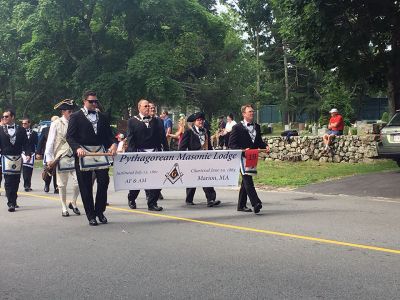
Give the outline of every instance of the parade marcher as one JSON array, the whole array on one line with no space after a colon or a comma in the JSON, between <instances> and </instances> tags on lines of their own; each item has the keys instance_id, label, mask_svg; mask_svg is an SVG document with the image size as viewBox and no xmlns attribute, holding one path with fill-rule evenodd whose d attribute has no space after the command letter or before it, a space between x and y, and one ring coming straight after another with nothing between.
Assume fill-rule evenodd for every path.
<instances>
[{"instance_id":1,"label":"parade marcher","mask_svg":"<svg viewBox=\"0 0 400 300\"><path fill-rule=\"evenodd\" d=\"M75 156L75 167L80 191L82 200L88 221L90 226L94 226L98 225L96 218L97 216L101 223L106 224L108 221L104 214L107 201L107 193L109 182L109 159L105 156L86 156L87 152L96 152L100 154L108 150L113 155L115 155L117 147L110 125L108 118L96 109L99 102L96 92L92 91L86 91L83 96L83 107L75 113L71 114L67 131L66 139L72 149ZM97 184L97 190L95 204L93 197L93 173L95 173Z\"/></svg>"},{"instance_id":2,"label":"parade marcher","mask_svg":"<svg viewBox=\"0 0 400 300\"><path fill-rule=\"evenodd\" d=\"M262 139L260 125L253 122L254 118L254 107L250 104L245 104L241 109L243 120L232 128L229 140L229 148L234 149L259 149L266 148L269 152L269 148L267 145ZM242 175L242 181L239 193L239 197L237 211L251 212L252 210L246 206L248 196L253 207L255 213L258 213L262 207L262 203L257 194L251 173L247 173L242 167L241 171Z\"/></svg>"},{"instance_id":3,"label":"parade marcher","mask_svg":"<svg viewBox=\"0 0 400 300\"><path fill-rule=\"evenodd\" d=\"M31 122L29 118L23 118L21 123L23 128L27 131L26 132L28 138L29 148L30 146L29 152L31 153L30 160L28 161L24 152L22 154L23 165L22 174L23 172L24 188L27 193L28 192L32 191L31 185L31 181L34 165L35 157L34 153L35 153L38 142L38 134L34 131L31 128Z\"/></svg>"},{"instance_id":4,"label":"parade marcher","mask_svg":"<svg viewBox=\"0 0 400 300\"><path fill-rule=\"evenodd\" d=\"M184 132L182 139L179 145L179 151L194 150L212 150L212 147L210 137L206 130L204 126L205 120L205 116L203 112L198 112L188 117L187 122L193 122L192 127ZM211 207L219 205L222 201L216 200L216 193L214 187L203 187L204 192L206 196L207 202L207 206ZM186 188L186 204L191 205L195 205L193 201L194 196L197 188Z\"/></svg>"},{"instance_id":5,"label":"parade marcher","mask_svg":"<svg viewBox=\"0 0 400 300\"><path fill-rule=\"evenodd\" d=\"M45 150L48 136L50 127L49 125L48 127L46 127L42 130L40 139L38 144L36 158L39 159L43 159L43 163L44 169L47 169L47 161L45 155ZM58 188L56 176L54 176L48 172L46 172L46 176L43 180L45 181L44 192L48 193L50 189L50 184L53 179L54 194L59 194L59 190ZM53 122L59 118L58 116L54 116L51 118L51 122Z\"/></svg>"},{"instance_id":6,"label":"parade marcher","mask_svg":"<svg viewBox=\"0 0 400 300\"><path fill-rule=\"evenodd\" d=\"M51 124L46 145L45 153L48 165L52 166L52 168L56 168L55 175L57 179L59 190L59 194L62 206L62 217L69 217L68 207L76 214L80 216L80 212L76 204L77 198L79 194L79 188L76 175L75 166L75 159L71 148L67 142L66 139L67 130L70 117L76 107L74 100L66 99L53 106L55 110L60 110L61 114L61 117L53 122ZM72 186L73 190L72 199L67 208L66 200L67 194L67 185L70 176L72 179Z\"/></svg>"},{"instance_id":7,"label":"parade marcher","mask_svg":"<svg viewBox=\"0 0 400 300\"><path fill-rule=\"evenodd\" d=\"M224 116L220 116L219 118L218 125L218 145L220 149L223 149L225 141L224 131L225 129L226 124L224 120Z\"/></svg>"},{"instance_id":8,"label":"parade marcher","mask_svg":"<svg viewBox=\"0 0 400 300\"><path fill-rule=\"evenodd\" d=\"M3 119L3 125L0 130L0 146L2 157L2 170L5 181L4 185L8 202L8 212L14 212L17 205L17 193L20 181L22 165L22 159L21 155L24 150L27 160L30 160L31 155L27 135L25 129L15 124L15 112L10 109L6 109L3 113L2 117Z\"/></svg>"},{"instance_id":9,"label":"parade marcher","mask_svg":"<svg viewBox=\"0 0 400 300\"><path fill-rule=\"evenodd\" d=\"M128 131L127 135L128 143L128 147L127 152L154 152L163 150L168 151L169 150L163 125L158 118L154 118L150 116L150 105L148 100L143 99L138 102L138 108L139 114L128 120ZM153 211L161 211L163 208L157 205L160 193L160 189L153 189L151 190L146 190L148 210ZM136 200L139 190L130 190L128 196L128 204L131 209L136 209Z\"/></svg>"}]
</instances>

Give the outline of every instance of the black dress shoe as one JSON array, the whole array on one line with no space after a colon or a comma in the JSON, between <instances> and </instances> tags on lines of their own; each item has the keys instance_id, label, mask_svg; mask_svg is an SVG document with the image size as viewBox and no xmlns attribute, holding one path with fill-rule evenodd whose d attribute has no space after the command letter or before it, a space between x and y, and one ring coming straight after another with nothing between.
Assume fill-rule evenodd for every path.
<instances>
[{"instance_id":1,"label":"black dress shoe","mask_svg":"<svg viewBox=\"0 0 400 300\"><path fill-rule=\"evenodd\" d=\"M49 191L49 186L47 185L45 185L44 190L44 192L48 193Z\"/></svg>"},{"instance_id":2,"label":"black dress shoe","mask_svg":"<svg viewBox=\"0 0 400 300\"><path fill-rule=\"evenodd\" d=\"M252 209L245 206L246 207L240 208L238 208L237 211L248 212L252 212Z\"/></svg>"},{"instance_id":3,"label":"black dress shoe","mask_svg":"<svg viewBox=\"0 0 400 300\"><path fill-rule=\"evenodd\" d=\"M161 211L164 209L162 207L156 206L152 206L148 207L148 210L151 211Z\"/></svg>"},{"instance_id":4,"label":"black dress shoe","mask_svg":"<svg viewBox=\"0 0 400 300\"><path fill-rule=\"evenodd\" d=\"M69 217L69 212L67 211L63 212L62 211L62 216L65 217Z\"/></svg>"},{"instance_id":5,"label":"black dress shoe","mask_svg":"<svg viewBox=\"0 0 400 300\"><path fill-rule=\"evenodd\" d=\"M197 205L195 203L191 202L186 202L186 205Z\"/></svg>"},{"instance_id":6,"label":"black dress shoe","mask_svg":"<svg viewBox=\"0 0 400 300\"><path fill-rule=\"evenodd\" d=\"M9 206L8 211L11 212L15 212L15 207L13 206Z\"/></svg>"},{"instance_id":7,"label":"black dress shoe","mask_svg":"<svg viewBox=\"0 0 400 300\"><path fill-rule=\"evenodd\" d=\"M78 208L77 207L73 207L72 203L69 203L68 208L70 208L76 215L80 215L81 214Z\"/></svg>"},{"instance_id":8,"label":"black dress shoe","mask_svg":"<svg viewBox=\"0 0 400 300\"><path fill-rule=\"evenodd\" d=\"M98 216L99 221L103 224L107 224L108 221L106 217L102 214Z\"/></svg>"},{"instance_id":9,"label":"black dress shoe","mask_svg":"<svg viewBox=\"0 0 400 300\"><path fill-rule=\"evenodd\" d=\"M29 188L25 188L25 192L29 192Z\"/></svg>"},{"instance_id":10,"label":"black dress shoe","mask_svg":"<svg viewBox=\"0 0 400 300\"><path fill-rule=\"evenodd\" d=\"M213 201L208 201L207 204L208 207L211 207L216 206L222 203L220 202L222 201L216 200L211 200Z\"/></svg>"},{"instance_id":11,"label":"black dress shoe","mask_svg":"<svg viewBox=\"0 0 400 300\"><path fill-rule=\"evenodd\" d=\"M254 213L257 213L255 214L259 213L262 207L262 204L260 203L255 206L254 207Z\"/></svg>"},{"instance_id":12,"label":"black dress shoe","mask_svg":"<svg viewBox=\"0 0 400 300\"><path fill-rule=\"evenodd\" d=\"M17 204L16 203L15 208L19 208L21 207Z\"/></svg>"},{"instance_id":13,"label":"black dress shoe","mask_svg":"<svg viewBox=\"0 0 400 300\"><path fill-rule=\"evenodd\" d=\"M159 198L157 199L161 200L165 199L164 198L162 194L161 193L160 191Z\"/></svg>"},{"instance_id":14,"label":"black dress shoe","mask_svg":"<svg viewBox=\"0 0 400 300\"><path fill-rule=\"evenodd\" d=\"M54 191L54 194L59 194L59 189L57 187Z\"/></svg>"},{"instance_id":15,"label":"black dress shoe","mask_svg":"<svg viewBox=\"0 0 400 300\"><path fill-rule=\"evenodd\" d=\"M97 226L98 224L96 220L97 219L90 219L89 221L89 225L92 226Z\"/></svg>"},{"instance_id":16,"label":"black dress shoe","mask_svg":"<svg viewBox=\"0 0 400 300\"><path fill-rule=\"evenodd\" d=\"M128 201L128 206L132 209L136 209L137 207L136 206L136 202L134 201Z\"/></svg>"}]
</instances>

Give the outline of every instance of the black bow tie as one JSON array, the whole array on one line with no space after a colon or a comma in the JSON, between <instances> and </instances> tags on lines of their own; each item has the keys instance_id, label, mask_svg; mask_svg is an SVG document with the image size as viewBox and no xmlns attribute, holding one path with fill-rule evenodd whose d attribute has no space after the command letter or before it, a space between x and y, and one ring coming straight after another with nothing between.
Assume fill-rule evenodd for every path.
<instances>
[{"instance_id":1,"label":"black bow tie","mask_svg":"<svg viewBox=\"0 0 400 300\"><path fill-rule=\"evenodd\" d=\"M205 129L203 128L199 128L199 132L205 132Z\"/></svg>"},{"instance_id":2,"label":"black bow tie","mask_svg":"<svg viewBox=\"0 0 400 300\"><path fill-rule=\"evenodd\" d=\"M96 111L94 110L88 110L88 114L96 114Z\"/></svg>"},{"instance_id":3,"label":"black bow tie","mask_svg":"<svg viewBox=\"0 0 400 300\"><path fill-rule=\"evenodd\" d=\"M254 123L247 123L247 126L254 126Z\"/></svg>"},{"instance_id":4,"label":"black bow tie","mask_svg":"<svg viewBox=\"0 0 400 300\"><path fill-rule=\"evenodd\" d=\"M143 120L148 120L152 117L148 116L145 116L144 115Z\"/></svg>"},{"instance_id":5,"label":"black bow tie","mask_svg":"<svg viewBox=\"0 0 400 300\"><path fill-rule=\"evenodd\" d=\"M15 127L13 124L12 126L8 126L8 129L14 129Z\"/></svg>"}]
</instances>

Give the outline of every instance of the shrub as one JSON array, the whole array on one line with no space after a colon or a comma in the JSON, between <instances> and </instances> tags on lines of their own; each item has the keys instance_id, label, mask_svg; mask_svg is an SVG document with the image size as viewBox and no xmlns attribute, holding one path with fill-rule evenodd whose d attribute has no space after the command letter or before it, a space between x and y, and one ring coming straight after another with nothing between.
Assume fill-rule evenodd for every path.
<instances>
[{"instance_id":1,"label":"shrub","mask_svg":"<svg viewBox=\"0 0 400 300\"><path fill-rule=\"evenodd\" d=\"M387 112L383 112L381 119L382 122L387 123L389 122L389 114Z\"/></svg>"}]
</instances>

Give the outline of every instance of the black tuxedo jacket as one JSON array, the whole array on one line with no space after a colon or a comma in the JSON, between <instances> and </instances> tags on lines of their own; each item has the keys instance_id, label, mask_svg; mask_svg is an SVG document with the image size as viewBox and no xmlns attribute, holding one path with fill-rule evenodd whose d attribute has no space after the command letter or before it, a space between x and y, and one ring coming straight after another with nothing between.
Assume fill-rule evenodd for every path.
<instances>
[{"instance_id":1,"label":"black tuxedo jacket","mask_svg":"<svg viewBox=\"0 0 400 300\"><path fill-rule=\"evenodd\" d=\"M31 156L32 153L31 153L25 128L15 125L16 127L16 141L14 145L11 144L9 137L4 131L4 126L0 126L0 145L1 153L4 155L21 155L22 151L25 151L26 156Z\"/></svg>"},{"instance_id":2,"label":"black tuxedo jacket","mask_svg":"<svg viewBox=\"0 0 400 300\"><path fill-rule=\"evenodd\" d=\"M261 132L259 124L255 124L256 136L253 143L250 135L246 129L241 122L240 122L233 126L230 136L229 141L229 148L234 149L244 149L248 148L253 149L262 148L266 148L267 144L262 140Z\"/></svg>"},{"instance_id":3,"label":"black tuxedo jacket","mask_svg":"<svg viewBox=\"0 0 400 300\"><path fill-rule=\"evenodd\" d=\"M168 151L169 149L162 120L157 118L152 118L149 123L149 127L147 127L145 123L139 120L134 117L128 120L128 130L127 134L128 144L127 152L136 152L142 149L153 149Z\"/></svg>"},{"instance_id":4,"label":"black tuxedo jacket","mask_svg":"<svg viewBox=\"0 0 400 300\"><path fill-rule=\"evenodd\" d=\"M187 129L184 133L182 137L181 141L179 144L179 149L180 151L191 150L202 150L201 145L199 137L194 133L192 129ZM208 150L212 150L212 146L209 134L207 133L208 146Z\"/></svg>"},{"instance_id":5,"label":"black tuxedo jacket","mask_svg":"<svg viewBox=\"0 0 400 300\"><path fill-rule=\"evenodd\" d=\"M50 126L43 128L42 133L41 131L41 136L38 144L37 151L38 154L43 156L45 151L46 144L48 137Z\"/></svg>"},{"instance_id":6,"label":"black tuxedo jacket","mask_svg":"<svg viewBox=\"0 0 400 300\"><path fill-rule=\"evenodd\" d=\"M97 125L97 135L94 130L91 122L87 119L81 109L71 115L69 120L66 138L67 141L70 146L75 154L77 149L84 145L87 146L98 146L103 145L106 150L116 141L113 136L108 118L102 113L98 113L99 119Z\"/></svg>"},{"instance_id":7,"label":"black tuxedo jacket","mask_svg":"<svg viewBox=\"0 0 400 300\"><path fill-rule=\"evenodd\" d=\"M28 143L30 152L35 153L37 144L38 144L38 135L36 131L31 130L31 133L29 138L28 139Z\"/></svg>"}]
</instances>

